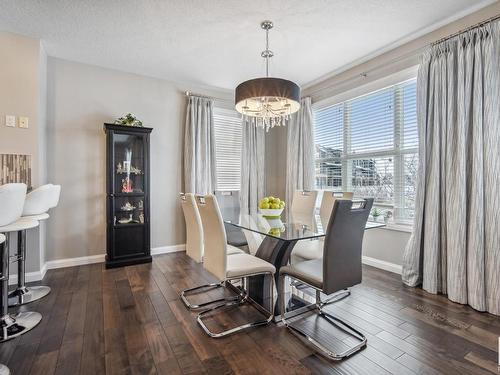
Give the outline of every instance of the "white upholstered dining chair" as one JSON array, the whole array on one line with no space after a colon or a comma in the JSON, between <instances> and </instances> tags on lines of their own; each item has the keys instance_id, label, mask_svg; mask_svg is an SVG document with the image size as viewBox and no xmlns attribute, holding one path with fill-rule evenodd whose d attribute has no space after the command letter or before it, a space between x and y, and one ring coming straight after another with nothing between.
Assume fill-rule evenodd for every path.
<instances>
[{"instance_id":1,"label":"white upholstered dining chair","mask_svg":"<svg viewBox=\"0 0 500 375\"><path fill-rule=\"evenodd\" d=\"M203 228L196 200L195 195L191 193L181 193L180 197L186 225L186 254L198 263L202 262L204 253ZM244 253L241 249L231 245L227 245L227 251L228 255Z\"/></svg>"},{"instance_id":2,"label":"white upholstered dining chair","mask_svg":"<svg viewBox=\"0 0 500 375\"><path fill-rule=\"evenodd\" d=\"M196 197L203 226L205 252L203 265L205 269L218 279L219 283L211 284L211 286L225 287L226 283L235 280L244 280L250 276L267 275L274 279L275 267L262 259L245 253L228 255L227 249L228 245L223 220L217 202L214 195L210 195ZM246 323L236 327L219 332L213 332L206 326L204 319L207 314L212 314L219 309L251 302L243 286L248 284L244 281L238 295L232 299L200 313L197 319L198 323L210 337L222 337L249 328L269 324L275 312L266 312L266 317L256 321ZM201 288L197 287L182 292L181 298L185 299L188 294ZM270 294L272 299L274 286L271 282ZM263 307L258 309L262 311Z\"/></svg>"},{"instance_id":3,"label":"white upholstered dining chair","mask_svg":"<svg viewBox=\"0 0 500 375\"><path fill-rule=\"evenodd\" d=\"M299 241L294 247L291 258L291 262L294 263L307 260L318 259L323 256L323 247L324 237L319 238L319 239ZM330 219L335 202L338 199L353 199L353 192L341 192L323 191L319 213L322 227L325 231Z\"/></svg>"},{"instance_id":4,"label":"white upholstered dining chair","mask_svg":"<svg viewBox=\"0 0 500 375\"><path fill-rule=\"evenodd\" d=\"M312 217L314 214L316 203L317 196L318 192L314 191L296 190L294 193L290 211L293 216L306 217Z\"/></svg>"},{"instance_id":5,"label":"white upholstered dining chair","mask_svg":"<svg viewBox=\"0 0 500 375\"><path fill-rule=\"evenodd\" d=\"M194 194L190 193L182 194L181 192L180 196L181 206L183 211L186 227L186 254L199 264L203 259L203 232L201 220L195 200Z\"/></svg>"}]
</instances>

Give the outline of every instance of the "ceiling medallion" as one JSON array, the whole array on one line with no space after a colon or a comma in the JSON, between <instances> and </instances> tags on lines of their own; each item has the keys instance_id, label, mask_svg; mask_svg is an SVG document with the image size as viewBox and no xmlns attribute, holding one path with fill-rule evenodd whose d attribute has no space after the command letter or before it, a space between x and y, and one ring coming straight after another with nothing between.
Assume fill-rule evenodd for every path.
<instances>
[{"instance_id":1,"label":"ceiling medallion","mask_svg":"<svg viewBox=\"0 0 500 375\"><path fill-rule=\"evenodd\" d=\"M272 127L286 125L290 119L290 115L298 111L300 107L300 87L295 83L285 79L269 77L269 60L274 54L269 48L269 31L273 26L272 21L263 21L260 26L266 31L266 49L261 52L261 56L266 60L266 77L253 79L243 82L236 87L235 94L235 107L238 112L249 118L255 118L255 125L265 128L267 132Z\"/></svg>"}]
</instances>

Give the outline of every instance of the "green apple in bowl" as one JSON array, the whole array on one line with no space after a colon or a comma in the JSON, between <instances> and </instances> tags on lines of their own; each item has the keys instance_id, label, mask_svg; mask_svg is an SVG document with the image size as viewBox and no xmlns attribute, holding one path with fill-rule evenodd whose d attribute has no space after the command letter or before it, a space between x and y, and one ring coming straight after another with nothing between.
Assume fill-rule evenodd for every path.
<instances>
[{"instance_id":1,"label":"green apple in bowl","mask_svg":"<svg viewBox=\"0 0 500 375\"><path fill-rule=\"evenodd\" d=\"M285 207L285 202L278 198L271 196L262 198L259 202L259 211L264 217L269 218L279 218Z\"/></svg>"}]
</instances>

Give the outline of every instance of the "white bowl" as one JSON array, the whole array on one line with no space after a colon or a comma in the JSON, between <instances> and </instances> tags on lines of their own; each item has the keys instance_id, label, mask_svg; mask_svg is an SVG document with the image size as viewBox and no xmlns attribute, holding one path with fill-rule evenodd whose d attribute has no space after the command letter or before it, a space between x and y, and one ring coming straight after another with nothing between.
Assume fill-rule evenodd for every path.
<instances>
[{"instance_id":1,"label":"white bowl","mask_svg":"<svg viewBox=\"0 0 500 375\"><path fill-rule=\"evenodd\" d=\"M285 208L275 209L260 209L259 207L259 211L263 216L268 217L273 217L271 218L279 217L283 211L284 209Z\"/></svg>"}]
</instances>

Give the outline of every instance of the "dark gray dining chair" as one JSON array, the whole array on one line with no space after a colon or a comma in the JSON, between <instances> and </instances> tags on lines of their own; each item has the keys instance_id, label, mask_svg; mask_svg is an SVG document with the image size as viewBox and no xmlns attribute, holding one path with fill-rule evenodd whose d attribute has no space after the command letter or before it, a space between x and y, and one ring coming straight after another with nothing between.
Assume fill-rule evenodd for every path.
<instances>
[{"instance_id":1,"label":"dark gray dining chair","mask_svg":"<svg viewBox=\"0 0 500 375\"><path fill-rule=\"evenodd\" d=\"M367 199L353 204L352 200L337 199L334 204L332 212L327 228L323 251L323 258L306 261L283 267L279 270L280 304L282 321L294 334L306 339L322 354L334 360L340 360L360 350L366 345L367 339L363 334L336 317L327 312L323 309L331 300L321 301L321 293L328 295L347 290L345 297L349 295L348 288L361 283L362 279L362 245L366 222L373 204L373 199ZM309 286L316 291L316 302L307 306L303 311L298 313L294 312L286 313L285 308L285 280L287 276ZM312 330L300 324L303 319L300 315L314 310L317 315L347 334L357 339L358 343L353 346L342 345L340 353L338 347L332 348L332 340L328 339L329 333L316 328ZM293 314L293 321L286 320Z\"/></svg>"}]
</instances>

